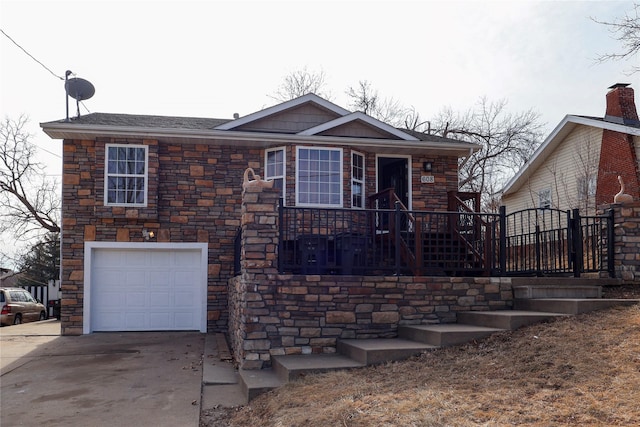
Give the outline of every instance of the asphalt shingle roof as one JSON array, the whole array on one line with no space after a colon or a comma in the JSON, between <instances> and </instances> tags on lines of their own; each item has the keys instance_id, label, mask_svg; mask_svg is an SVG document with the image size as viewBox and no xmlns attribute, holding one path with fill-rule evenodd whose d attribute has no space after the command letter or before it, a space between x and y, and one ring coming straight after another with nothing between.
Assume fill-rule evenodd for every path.
<instances>
[{"instance_id":1,"label":"asphalt shingle roof","mask_svg":"<svg viewBox=\"0 0 640 427\"><path fill-rule=\"evenodd\" d=\"M147 128L166 129L211 130L224 123L231 121L230 119L164 116L124 114L106 113L91 113L83 116L70 118L70 123L86 125ZM407 129L399 128L399 130L415 137L421 141L449 143L465 143L464 141L432 135ZM64 123L65 119L52 122L50 123Z\"/></svg>"},{"instance_id":2,"label":"asphalt shingle roof","mask_svg":"<svg viewBox=\"0 0 640 427\"><path fill-rule=\"evenodd\" d=\"M177 129L210 130L231 120L228 119L221 119L186 117L143 115L122 114L104 113L93 113L83 116L71 118L69 122L85 125L128 127L158 128ZM65 122L63 119L52 123L61 123Z\"/></svg>"}]
</instances>

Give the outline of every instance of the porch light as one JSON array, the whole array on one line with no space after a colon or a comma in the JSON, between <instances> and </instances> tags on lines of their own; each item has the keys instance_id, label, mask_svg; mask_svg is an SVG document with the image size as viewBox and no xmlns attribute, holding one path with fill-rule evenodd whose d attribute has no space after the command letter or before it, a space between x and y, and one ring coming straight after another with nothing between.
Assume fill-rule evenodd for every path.
<instances>
[{"instance_id":1,"label":"porch light","mask_svg":"<svg viewBox=\"0 0 640 427\"><path fill-rule=\"evenodd\" d=\"M426 172L431 172L433 167L432 162L423 162L423 171Z\"/></svg>"},{"instance_id":2,"label":"porch light","mask_svg":"<svg viewBox=\"0 0 640 427\"><path fill-rule=\"evenodd\" d=\"M155 235L154 231L148 231L147 229L143 229L142 234L143 238L147 241L154 238L155 236Z\"/></svg>"}]
</instances>

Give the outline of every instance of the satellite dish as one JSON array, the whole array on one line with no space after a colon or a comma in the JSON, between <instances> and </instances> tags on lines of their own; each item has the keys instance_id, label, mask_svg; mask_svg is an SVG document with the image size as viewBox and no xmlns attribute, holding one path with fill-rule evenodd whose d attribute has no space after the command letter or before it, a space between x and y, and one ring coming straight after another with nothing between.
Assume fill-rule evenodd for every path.
<instances>
[{"instance_id":1,"label":"satellite dish","mask_svg":"<svg viewBox=\"0 0 640 427\"><path fill-rule=\"evenodd\" d=\"M69 113L68 98L69 96L76 100L77 108L77 117L80 117L79 101L90 99L95 93L95 87L88 81L81 78L73 78L69 79L68 76L73 73L67 69L65 76L65 91L67 95L67 116L66 121L69 122Z\"/></svg>"},{"instance_id":2,"label":"satellite dish","mask_svg":"<svg viewBox=\"0 0 640 427\"><path fill-rule=\"evenodd\" d=\"M95 89L93 85L88 81L84 79L80 78L72 78L65 81L65 89L68 96L70 96L78 101L82 101L91 98L95 93Z\"/></svg>"}]
</instances>

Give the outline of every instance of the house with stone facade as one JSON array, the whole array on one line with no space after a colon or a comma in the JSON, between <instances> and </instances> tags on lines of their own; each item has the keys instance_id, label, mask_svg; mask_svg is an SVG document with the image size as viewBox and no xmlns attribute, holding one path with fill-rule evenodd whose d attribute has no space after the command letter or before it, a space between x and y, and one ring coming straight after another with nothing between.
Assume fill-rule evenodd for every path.
<instances>
[{"instance_id":1,"label":"house with stone facade","mask_svg":"<svg viewBox=\"0 0 640 427\"><path fill-rule=\"evenodd\" d=\"M620 190L619 175L624 182L625 192L636 200L640 199L640 125L634 99L634 90L627 84L615 84L610 87L606 97L606 110L603 117L568 115L558 124L537 150L530 161L508 182L503 191L502 202L511 212L529 208L552 208L562 210L578 209L583 215L595 215L598 206L614 202L614 197Z\"/></svg>"},{"instance_id":2,"label":"house with stone facade","mask_svg":"<svg viewBox=\"0 0 640 427\"><path fill-rule=\"evenodd\" d=\"M314 226L303 211L296 212L286 227L298 234L289 253L283 243L277 255L294 259L302 269L291 273L320 273L316 269L327 263L326 274L357 274L341 257L357 250L359 232L385 236L401 216L336 217L338 211L364 212L371 208L446 211L458 189L458 163L476 150L477 145L396 128L363 113L349 111L312 93L242 117L222 119L94 113L80 117L40 124L46 134L63 143L61 315L63 335L75 335L103 331L197 330L203 332L228 331L231 313L252 301L240 300L230 301L229 293L237 284L232 280L237 274L238 233L246 219L274 208L324 209L325 225ZM249 168L272 188L258 191L247 185L243 190ZM337 291L328 285L305 297L316 302ZM259 237L242 247L243 256L259 258L274 245L252 254L250 243L261 244ZM290 276L281 276L294 296L302 290ZM335 326L344 317L340 310L327 314ZM398 258L395 244L379 263ZM367 314L397 324L397 317L372 313ZM334 345L341 332L336 329L328 332ZM429 313L448 304L430 302ZM492 283L489 292L499 296L501 290ZM268 205L257 200L263 195L271 200ZM417 226L403 222L404 230ZM365 286L353 292L369 293ZM251 333L243 326L243 338ZM331 248L333 259L325 259ZM317 346L328 346L326 339Z\"/></svg>"}]
</instances>

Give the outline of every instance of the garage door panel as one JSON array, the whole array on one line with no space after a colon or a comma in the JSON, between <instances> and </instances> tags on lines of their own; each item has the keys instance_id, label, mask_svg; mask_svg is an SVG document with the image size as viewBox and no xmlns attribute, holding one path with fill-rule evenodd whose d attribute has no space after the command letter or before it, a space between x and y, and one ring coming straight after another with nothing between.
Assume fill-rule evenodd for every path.
<instances>
[{"instance_id":1,"label":"garage door panel","mask_svg":"<svg viewBox=\"0 0 640 427\"><path fill-rule=\"evenodd\" d=\"M148 281L156 287L167 287L171 285L173 278L170 270L167 269L166 271L155 271L149 272Z\"/></svg>"},{"instance_id":2,"label":"garage door panel","mask_svg":"<svg viewBox=\"0 0 640 427\"><path fill-rule=\"evenodd\" d=\"M98 296L100 299L100 308L106 311L120 310L125 301L126 296L122 293L109 291L106 291L99 294Z\"/></svg>"},{"instance_id":3,"label":"garage door panel","mask_svg":"<svg viewBox=\"0 0 640 427\"><path fill-rule=\"evenodd\" d=\"M132 286L142 286L142 287L146 286L146 272L143 270L136 270L132 271L127 271L125 275L125 285Z\"/></svg>"},{"instance_id":4,"label":"garage door panel","mask_svg":"<svg viewBox=\"0 0 640 427\"><path fill-rule=\"evenodd\" d=\"M206 266L202 266L202 250L158 249L107 249L97 248L93 251L91 274L91 329L95 331L191 330L201 330L204 326L204 301L205 296L201 275Z\"/></svg>"},{"instance_id":5,"label":"garage door panel","mask_svg":"<svg viewBox=\"0 0 640 427\"><path fill-rule=\"evenodd\" d=\"M199 262L198 255L197 251L185 251L181 252L175 253L175 261L176 265L179 265L184 267L189 266L194 268L199 266Z\"/></svg>"},{"instance_id":6,"label":"garage door panel","mask_svg":"<svg viewBox=\"0 0 640 427\"><path fill-rule=\"evenodd\" d=\"M119 330L122 323L122 316L121 312L103 311L100 313L101 325L101 329L99 330L108 331Z\"/></svg>"},{"instance_id":7,"label":"garage door panel","mask_svg":"<svg viewBox=\"0 0 640 427\"><path fill-rule=\"evenodd\" d=\"M99 254L97 251L94 255L95 260L99 260L100 266L105 268L121 266L122 264L122 253L117 250L100 250Z\"/></svg>"},{"instance_id":8,"label":"garage door panel","mask_svg":"<svg viewBox=\"0 0 640 427\"><path fill-rule=\"evenodd\" d=\"M149 298L149 306L154 308L165 307L163 308L170 307L171 303L171 293L167 292L158 291L150 293Z\"/></svg>"},{"instance_id":9,"label":"garage door panel","mask_svg":"<svg viewBox=\"0 0 640 427\"><path fill-rule=\"evenodd\" d=\"M174 260L175 258L172 252L168 251L164 251L162 252L158 252L149 257L148 261L148 265L163 268L165 268L174 264L175 262Z\"/></svg>"},{"instance_id":10,"label":"garage door panel","mask_svg":"<svg viewBox=\"0 0 640 427\"><path fill-rule=\"evenodd\" d=\"M173 316L171 313L163 312L154 312L149 314L149 323L153 329L160 330L166 330L171 328L175 328L176 326L173 321Z\"/></svg>"},{"instance_id":11,"label":"garage door panel","mask_svg":"<svg viewBox=\"0 0 640 427\"><path fill-rule=\"evenodd\" d=\"M195 319L193 313L183 312L184 313L177 312L179 313L175 313L175 322L178 327L186 328L189 324L193 323Z\"/></svg>"},{"instance_id":12,"label":"garage door panel","mask_svg":"<svg viewBox=\"0 0 640 427\"><path fill-rule=\"evenodd\" d=\"M147 256L146 252L140 251L130 250L123 256L124 266L143 266L148 263Z\"/></svg>"},{"instance_id":13,"label":"garage door panel","mask_svg":"<svg viewBox=\"0 0 640 427\"><path fill-rule=\"evenodd\" d=\"M128 292L124 294L126 308L131 309L143 309L147 307L146 296L147 296L146 292L137 291L133 290L129 290Z\"/></svg>"},{"instance_id":14,"label":"garage door panel","mask_svg":"<svg viewBox=\"0 0 640 427\"><path fill-rule=\"evenodd\" d=\"M130 311L132 312L125 312L124 315L125 330L143 330L147 329L145 320L146 316L145 313L136 312Z\"/></svg>"},{"instance_id":15,"label":"garage door panel","mask_svg":"<svg viewBox=\"0 0 640 427\"><path fill-rule=\"evenodd\" d=\"M197 300L197 298L195 294L191 292L176 292L174 299L176 307L190 307L194 305Z\"/></svg>"},{"instance_id":16,"label":"garage door panel","mask_svg":"<svg viewBox=\"0 0 640 427\"><path fill-rule=\"evenodd\" d=\"M123 272L118 271L114 271L110 269L104 268L94 269L94 283L100 286L108 284L115 283L115 284L124 282L125 276Z\"/></svg>"},{"instance_id":17,"label":"garage door panel","mask_svg":"<svg viewBox=\"0 0 640 427\"><path fill-rule=\"evenodd\" d=\"M176 286L191 287L193 286L193 283L197 281L197 277L195 272L190 270L176 270L175 273L175 277L174 281Z\"/></svg>"}]
</instances>

